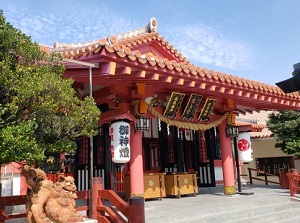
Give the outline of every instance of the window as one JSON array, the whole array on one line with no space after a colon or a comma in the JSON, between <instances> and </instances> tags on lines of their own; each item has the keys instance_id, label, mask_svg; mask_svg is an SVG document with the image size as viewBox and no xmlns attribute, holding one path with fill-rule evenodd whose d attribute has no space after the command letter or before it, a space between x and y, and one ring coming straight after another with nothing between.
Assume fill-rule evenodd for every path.
<instances>
[{"instance_id":1,"label":"window","mask_svg":"<svg viewBox=\"0 0 300 223\"><path fill-rule=\"evenodd\" d=\"M256 168L265 172L275 175L279 175L280 173L280 168L283 168L287 171L285 172L289 172L289 169L293 167L293 159L290 155L290 157L280 157L262 158L257 158L256 161Z\"/></svg>"}]
</instances>

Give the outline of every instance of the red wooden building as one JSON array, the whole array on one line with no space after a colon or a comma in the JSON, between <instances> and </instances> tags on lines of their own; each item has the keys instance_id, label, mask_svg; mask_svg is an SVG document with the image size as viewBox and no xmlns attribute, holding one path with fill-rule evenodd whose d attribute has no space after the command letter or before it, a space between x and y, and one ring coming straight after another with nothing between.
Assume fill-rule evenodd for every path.
<instances>
[{"instance_id":1,"label":"red wooden building","mask_svg":"<svg viewBox=\"0 0 300 223\"><path fill-rule=\"evenodd\" d=\"M92 93L97 105L102 112L99 123L99 134L93 138L94 175L104 177L105 188L114 188L114 174L121 165L112 163L110 147L110 124L117 120L125 120L130 121L131 132L130 141L131 153L129 163L125 163L125 170L130 172L131 195L144 195L143 172L188 172L197 171L198 186L214 186L216 182L216 167L221 167L225 195L236 193L231 139L226 134L226 127L234 124L235 115L248 112L264 110L299 110L300 104L298 93L285 94L280 88L203 68L192 64L162 36L157 31L157 21L151 17L149 24L139 29L118 35L110 36L90 42L68 44L54 43L54 47L47 50L58 52L65 58L66 69L63 77L75 79L75 87L82 98ZM76 179L88 179L90 138L82 138L78 141L79 147L75 164ZM142 118L150 117L150 131L136 131L133 124ZM96 65L90 68L85 64L74 64L71 59ZM80 189L86 189L87 185L78 185Z\"/></svg>"}]
</instances>

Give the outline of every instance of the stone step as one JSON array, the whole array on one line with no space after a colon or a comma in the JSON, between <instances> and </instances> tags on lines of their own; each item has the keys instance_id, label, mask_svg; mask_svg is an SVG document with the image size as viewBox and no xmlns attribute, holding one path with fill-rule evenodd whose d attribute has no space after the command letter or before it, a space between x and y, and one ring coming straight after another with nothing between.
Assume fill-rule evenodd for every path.
<instances>
[{"instance_id":1,"label":"stone step","mask_svg":"<svg viewBox=\"0 0 300 223\"><path fill-rule=\"evenodd\" d=\"M248 218L239 219L235 221L231 222L234 223L277 223L284 220L284 221L289 220L288 222L298 222L300 221L295 221L295 218L300 218L300 208L298 207L299 208L295 208L279 211L275 213L267 213L263 215L259 215Z\"/></svg>"},{"instance_id":2,"label":"stone step","mask_svg":"<svg viewBox=\"0 0 300 223\"><path fill-rule=\"evenodd\" d=\"M298 216L292 216L294 217L290 217L286 219L277 221L276 223L291 223L291 222L295 223L300 222L300 216L296 217Z\"/></svg>"},{"instance_id":3,"label":"stone step","mask_svg":"<svg viewBox=\"0 0 300 223\"><path fill-rule=\"evenodd\" d=\"M229 222L250 223L255 222L253 223L265 222L263 223L270 222L277 222L275 221L287 218L287 216L293 216L297 215L300 216L300 204L296 204L291 202L289 203L282 203L260 206L253 208L246 209L242 211L233 211L229 213L225 213L210 217L204 218L196 221L202 223L206 222L215 223L219 223L221 218L223 222Z\"/></svg>"},{"instance_id":4,"label":"stone step","mask_svg":"<svg viewBox=\"0 0 300 223\"><path fill-rule=\"evenodd\" d=\"M244 222L248 222L245 219L249 219L253 218L258 220L260 215L261 216L268 214L269 215L280 215L281 212L283 212L283 217L289 214L284 212L291 212L294 216L297 211L300 216L300 202L291 202L287 197L281 198L268 198L264 197L260 199L256 199L252 197L245 202L235 202L235 200L229 201L227 205L218 206L216 203L214 206L209 208L201 208L201 206L197 207L190 208L188 212L179 212L155 218L147 219L147 223L180 222L195 222L199 223L206 222L212 223L227 222L239 221L239 219L245 220ZM284 218L278 217L279 220Z\"/></svg>"},{"instance_id":5,"label":"stone step","mask_svg":"<svg viewBox=\"0 0 300 223\"><path fill-rule=\"evenodd\" d=\"M173 223L221 223L219 222L226 223L285 223L296 222L300 222L300 210L298 207L297 209L293 209L277 212L279 213L270 213L262 215L255 216L253 217L249 217L241 219L231 220L233 219L228 219L224 216L220 215L218 218L212 219L206 218L208 219L201 218L189 219L191 220L176 221Z\"/></svg>"}]
</instances>

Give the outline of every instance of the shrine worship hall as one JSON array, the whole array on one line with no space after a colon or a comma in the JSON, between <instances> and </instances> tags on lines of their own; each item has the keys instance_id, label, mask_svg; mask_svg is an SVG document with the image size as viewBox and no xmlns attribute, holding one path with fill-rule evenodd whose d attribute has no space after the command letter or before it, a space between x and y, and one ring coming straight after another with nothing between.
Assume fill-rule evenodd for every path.
<instances>
[{"instance_id":1,"label":"shrine worship hall","mask_svg":"<svg viewBox=\"0 0 300 223\"><path fill-rule=\"evenodd\" d=\"M74 86L79 97L83 99L87 96L92 96L101 112L98 135L92 138L82 137L77 140L78 150L71 168L79 190L88 190L91 171L93 176L103 178L104 188L113 190L127 198L138 196L161 199L168 196L181 197L185 195L197 196L199 187L212 187L218 184L224 184L224 195L236 194L234 155L232 151L234 139L228 134L231 127L237 127L241 136L244 132L244 138L250 142L249 131L260 131L263 127L258 124L246 127L237 125L236 117L241 114L264 110L300 110L299 92L286 94L277 87L212 70L193 64L158 32L158 21L152 17L149 23L139 29L120 34L113 35L88 42L67 44L55 42L53 47L41 46L42 51L60 53L66 66L64 78L74 78ZM241 162L251 162L251 147L246 144L244 158ZM184 40L188 43L189 39Z\"/></svg>"}]
</instances>

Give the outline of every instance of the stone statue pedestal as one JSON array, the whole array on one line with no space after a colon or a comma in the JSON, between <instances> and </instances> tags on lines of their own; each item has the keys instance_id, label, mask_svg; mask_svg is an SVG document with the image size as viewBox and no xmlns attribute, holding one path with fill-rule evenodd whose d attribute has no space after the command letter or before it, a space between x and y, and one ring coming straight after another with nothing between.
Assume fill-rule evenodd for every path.
<instances>
[{"instance_id":1,"label":"stone statue pedestal","mask_svg":"<svg viewBox=\"0 0 300 223\"><path fill-rule=\"evenodd\" d=\"M4 222L11 223L28 223L27 218L17 218L19 219L13 219L7 220ZM98 221L94 219L85 218L83 222L81 223L98 223ZM82 222L77 222L80 223Z\"/></svg>"}]
</instances>

